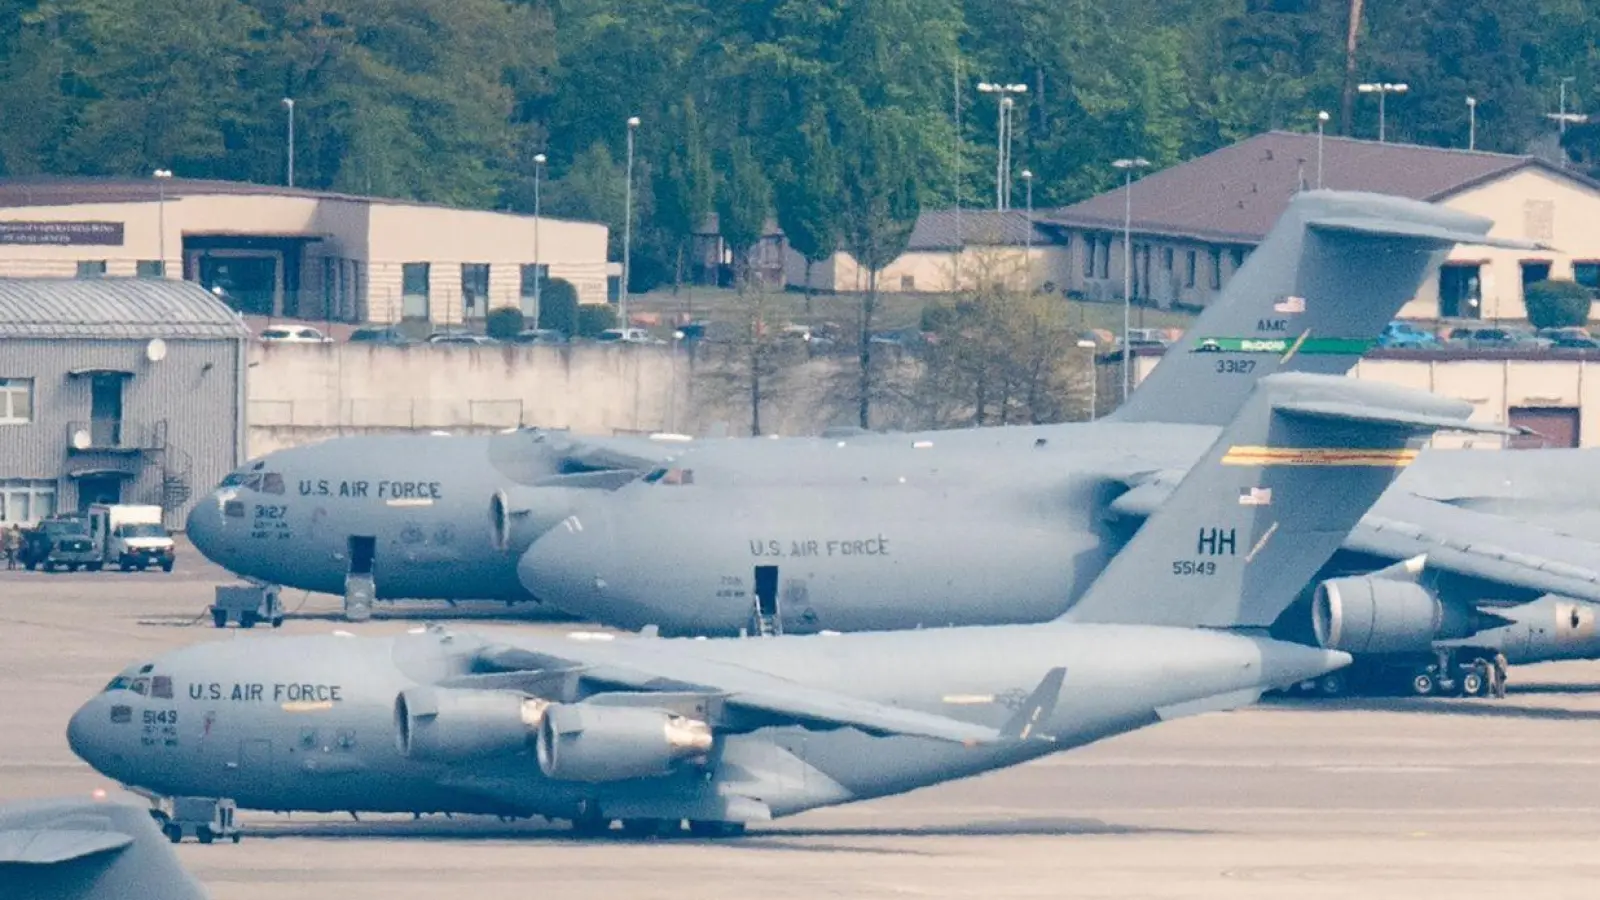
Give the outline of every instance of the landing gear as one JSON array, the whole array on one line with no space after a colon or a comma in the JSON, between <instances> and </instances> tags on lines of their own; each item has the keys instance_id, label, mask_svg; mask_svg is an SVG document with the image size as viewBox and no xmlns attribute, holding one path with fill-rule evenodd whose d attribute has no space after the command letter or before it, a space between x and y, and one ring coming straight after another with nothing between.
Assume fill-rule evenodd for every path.
<instances>
[{"instance_id":1,"label":"landing gear","mask_svg":"<svg viewBox=\"0 0 1600 900\"><path fill-rule=\"evenodd\" d=\"M1348 678L1344 672L1333 672L1316 679L1313 689L1317 695L1326 698L1343 697L1349 690Z\"/></svg>"},{"instance_id":2,"label":"landing gear","mask_svg":"<svg viewBox=\"0 0 1600 900\"><path fill-rule=\"evenodd\" d=\"M1437 681L1433 673L1429 671L1420 671L1413 674L1409 686L1413 696L1430 696L1434 694L1438 685Z\"/></svg>"},{"instance_id":3,"label":"landing gear","mask_svg":"<svg viewBox=\"0 0 1600 900\"><path fill-rule=\"evenodd\" d=\"M744 835L746 826L743 822L697 821L689 821L689 832L692 836L704 838L730 838Z\"/></svg>"}]
</instances>

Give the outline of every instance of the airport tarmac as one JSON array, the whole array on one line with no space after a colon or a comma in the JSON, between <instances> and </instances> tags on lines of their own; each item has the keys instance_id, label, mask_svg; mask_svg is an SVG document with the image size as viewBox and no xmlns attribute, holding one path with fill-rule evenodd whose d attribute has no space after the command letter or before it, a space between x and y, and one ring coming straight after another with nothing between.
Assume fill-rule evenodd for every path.
<instances>
[{"instance_id":1,"label":"airport tarmac","mask_svg":"<svg viewBox=\"0 0 1600 900\"><path fill-rule=\"evenodd\" d=\"M1317 706L1283 703L1171 723L1014 769L895 798L811 813L757 827L737 841L577 841L558 826L479 819L242 815L248 832L241 844L181 845L179 855L218 900L337 896L343 900L463 897L476 899L581 897L672 898L948 897L1455 898L1462 896L1590 897L1600 867L1600 663L1564 663L1512 670L1513 692L1508 700L1350 701ZM125 665L179 645L225 639L203 611L221 574L189 552L174 573L0 573L0 798L88 792L110 784L70 754L63 733L71 712ZM387 618L357 625L296 617L281 632L392 631L415 623ZM312 596L299 611L331 614L337 600ZM452 612L437 608L425 615L444 621ZM291 611L303 599L285 592Z\"/></svg>"}]
</instances>

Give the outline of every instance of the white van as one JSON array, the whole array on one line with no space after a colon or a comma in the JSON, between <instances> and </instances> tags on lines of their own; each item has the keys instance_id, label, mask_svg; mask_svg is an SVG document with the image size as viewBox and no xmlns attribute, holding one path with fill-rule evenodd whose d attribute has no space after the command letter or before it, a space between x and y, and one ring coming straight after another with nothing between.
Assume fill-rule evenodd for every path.
<instances>
[{"instance_id":1,"label":"white van","mask_svg":"<svg viewBox=\"0 0 1600 900\"><path fill-rule=\"evenodd\" d=\"M91 538L100 563L96 568L106 565L117 565L124 571L160 566L166 573L171 571L175 561L175 542L162 524L162 508L154 505L95 504L89 508Z\"/></svg>"}]
</instances>

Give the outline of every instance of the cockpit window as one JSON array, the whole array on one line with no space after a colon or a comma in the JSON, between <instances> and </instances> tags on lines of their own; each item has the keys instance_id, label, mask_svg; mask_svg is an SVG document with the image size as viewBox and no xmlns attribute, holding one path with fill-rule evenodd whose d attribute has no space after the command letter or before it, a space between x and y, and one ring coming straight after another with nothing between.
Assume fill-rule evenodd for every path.
<instances>
[{"instance_id":1,"label":"cockpit window","mask_svg":"<svg viewBox=\"0 0 1600 900\"><path fill-rule=\"evenodd\" d=\"M692 469L674 468L663 468L652 472L643 479L648 483L670 485L688 485L694 483L694 474Z\"/></svg>"},{"instance_id":2,"label":"cockpit window","mask_svg":"<svg viewBox=\"0 0 1600 900\"><path fill-rule=\"evenodd\" d=\"M279 473L251 471L233 473L224 478L219 487L242 487L249 490L279 495L286 493L284 477Z\"/></svg>"},{"instance_id":3,"label":"cockpit window","mask_svg":"<svg viewBox=\"0 0 1600 900\"><path fill-rule=\"evenodd\" d=\"M171 676L159 675L154 675L151 680L150 697L158 699L172 699L174 695Z\"/></svg>"},{"instance_id":4,"label":"cockpit window","mask_svg":"<svg viewBox=\"0 0 1600 900\"><path fill-rule=\"evenodd\" d=\"M125 675L118 675L111 680L105 687L103 692L126 689L129 687L130 679Z\"/></svg>"},{"instance_id":5,"label":"cockpit window","mask_svg":"<svg viewBox=\"0 0 1600 900\"><path fill-rule=\"evenodd\" d=\"M263 473L260 490L265 493L281 495L285 493L285 484L282 475L278 473Z\"/></svg>"},{"instance_id":6,"label":"cockpit window","mask_svg":"<svg viewBox=\"0 0 1600 900\"><path fill-rule=\"evenodd\" d=\"M244 484L248 476L240 472L234 472L226 476L218 487L236 487Z\"/></svg>"},{"instance_id":7,"label":"cockpit window","mask_svg":"<svg viewBox=\"0 0 1600 900\"><path fill-rule=\"evenodd\" d=\"M143 676L139 676L132 679L128 689L142 696L149 694L149 678Z\"/></svg>"}]
</instances>

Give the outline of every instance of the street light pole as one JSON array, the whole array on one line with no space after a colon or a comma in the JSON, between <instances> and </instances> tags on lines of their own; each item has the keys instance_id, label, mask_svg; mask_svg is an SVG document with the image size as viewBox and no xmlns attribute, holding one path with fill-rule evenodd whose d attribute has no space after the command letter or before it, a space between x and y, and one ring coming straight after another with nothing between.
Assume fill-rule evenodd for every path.
<instances>
[{"instance_id":1,"label":"street light pole","mask_svg":"<svg viewBox=\"0 0 1600 900\"><path fill-rule=\"evenodd\" d=\"M1033 174L1031 170L1024 168L1020 174L1025 184L1027 217L1026 218L1024 269L1024 291L1032 292L1032 264L1031 251L1032 235L1034 226L1032 184Z\"/></svg>"},{"instance_id":2,"label":"street light pole","mask_svg":"<svg viewBox=\"0 0 1600 900\"><path fill-rule=\"evenodd\" d=\"M977 86L981 93L995 93L999 95L997 122L997 163L996 186L996 210L1004 210L1009 207L1010 127L1010 110L1014 104L1011 95L1025 93L1028 85L1019 83L1005 84L982 82Z\"/></svg>"},{"instance_id":3,"label":"street light pole","mask_svg":"<svg viewBox=\"0 0 1600 900\"><path fill-rule=\"evenodd\" d=\"M164 222L165 182L172 177L172 171L165 169L158 169L153 172L153 176L158 182L158 233L159 273L160 277L166 277L165 227Z\"/></svg>"},{"instance_id":4,"label":"street light pole","mask_svg":"<svg viewBox=\"0 0 1600 900\"><path fill-rule=\"evenodd\" d=\"M1327 111L1319 111L1317 118L1317 188L1322 190L1324 166L1323 162L1324 152L1324 129L1331 116Z\"/></svg>"},{"instance_id":5,"label":"street light pole","mask_svg":"<svg viewBox=\"0 0 1600 900\"><path fill-rule=\"evenodd\" d=\"M1096 356L1097 346L1093 340L1078 340L1076 346L1089 351L1089 366L1091 377L1091 385L1089 417L1091 421L1097 418L1098 376L1098 361Z\"/></svg>"},{"instance_id":6,"label":"street light pole","mask_svg":"<svg viewBox=\"0 0 1600 900\"><path fill-rule=\"evenodd\" d=\"M544 153L534 155L535 175L534 239L533 243L534 255L534 276L533 293L536 318L541 314L541 289L542 275L540 261L539 243L541 226L540 211L540 193L542 169L548 158Z\"/></svg>"},{"instance_id":7,"label":"street light pole","mask_svg":"<svg viewBox=\"0 0 1600 900\"><path fill-rule=\"evenodd\" d=\"M1129 343L1131 319L1131 285L1132 265L1131 242L1131 183L1133 171L1150 165L1149 161L1141 157L1115 160L1113 166L1125 172L1124 275L1124 301L1122 339L1122 402L1126 403L1131 391L1131 349Z\"/></svg>"},{"instance_id":8,"label":"street light pole","mask_svg":"<svg viewBox=\"0 0 1600 900\"><path fill-rule=\"evenodd\" d=\"M1469 151L1475 150L1475 114L1477 103L1477 99L1472 96L1467 96L1466 101L1469 112Z\"/></svg>"},{"instance_id":9,"label":"street light pole","mask_svg":"<svg viewBox=\"0 0 1600 900\"><path fill-rule=\"evenodd\" d=\"M639 117L635 116L627 119L627 181L625 193L625 214L623 275L619 293L619 310L620 328L628 328L627 307L631 261L631 218L634 148L634 133L640 122Z\"/></svg>"},{"instance_id":10,"label":"street light pole","mask_svg":"<svg viewBox=\"0 0 1600 900\"><path fill-rule=\"evenodd\" d=\"M281 100L287 111L287 186L294 187L295 150L294 127L294 115L295 103L294 99L286 97Z\"/></svg>"},{"instance_id":11,"label":"street light pole","mask_svg":"<svg viewBox=\"0 0 1600 900\"><path fill-rule=\"evenodd\" d=\"M1357 88L1360 93L1377 93L1379 101L1379 132L1378 139L1380 143L1386 141L1386 114L1385 97L1391 93L1404 93L1408 91L1408 85L1404 83L1360 83Z\"/></svg>"}]
</instances>

